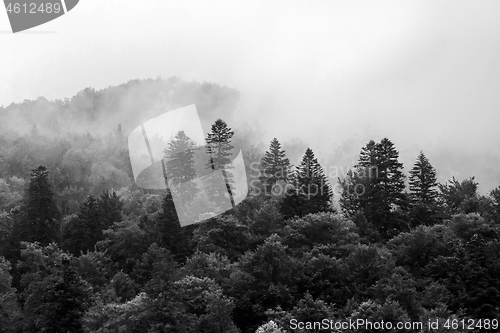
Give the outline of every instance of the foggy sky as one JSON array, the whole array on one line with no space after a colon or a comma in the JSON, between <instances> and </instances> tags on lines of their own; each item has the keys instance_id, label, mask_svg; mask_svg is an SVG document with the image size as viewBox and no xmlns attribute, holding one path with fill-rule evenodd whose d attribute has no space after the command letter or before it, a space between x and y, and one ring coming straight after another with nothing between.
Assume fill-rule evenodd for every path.
<instances>
[{"instance_id":1,"label":"foggy sky","mask_svg":"<svg viewBox=\"0 0 500 333\"><path fill-rule=\"evenodd\" d=\"M322 163L336 163L331 147L352 139L354 148L351 153L353 160L367 140L389 137L400 151L407 172L420 150L427 152L431 161L440 158L441 167L451 169L444 177L455 175L465 178L479 173L478 179L481 183L481 170L489 169L500 183L500 175L491 156L500 156L500 1L398 1L240 1L82 0L72 11L58 19L23 33L11 34L6 12L0 9L0 106L44 96L49 99L70 97L85 87L103 88L124 83L131 79L179 76L184 80L211 81L238 89L242 95L236 118L264 132L263 140L268 141L275 136L283 140L300 138L322 153Z\"/></svg>"}]
</instances>

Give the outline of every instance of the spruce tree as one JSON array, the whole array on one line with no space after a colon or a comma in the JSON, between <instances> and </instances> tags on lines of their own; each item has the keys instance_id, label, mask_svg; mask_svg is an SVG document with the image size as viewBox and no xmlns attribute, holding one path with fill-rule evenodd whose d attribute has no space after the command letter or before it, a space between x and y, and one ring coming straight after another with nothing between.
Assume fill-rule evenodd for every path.
<instances>
[{"instance_id":1,"label":"spruce tree","mask_svg":"<svg viewBox=\"0 0 500 333\"><path fill-rule=\"evenodd\" d=\"M231 187L233 175L228 169L231 162L232 151L234 147L231 143L234 132L227 126L226 122L221 119L217 119L211 128L211 132L207 134L206 142L207 144L207 152L210 156L210 160L207 167L215 171L221 170L225 183L225 188L222 186L217 186L215 182L212 182L210 189L210 196L215 199L215 205L221 205L225 201L226 193L229 193L229 197L232 205L234 208L234 200L233 200Z\"/></svg>"},{"instance_id":2,"label":"spruce tree","mask_svg":"<svg viewBox=\"0 0 500 333\"><path fill-rule=\"evenodd\" d=\"M78 255L82 252L86 252L93 249L97 241L102 239L99 217L99 209L97 200L91 195L89 195L80 207L80 210L76 217L70 218L68 222L63 225L63 248L75 255Z\"/></svg>"},{"instance_id":3,"label":"spruce tree","mask_svg":"<svg viewBox=\"0 0 500 333\"><path fill-rule=\"evenodd\" d=\"M97 199L90 194L82 204L76 217L70 217L69 221L63 226L63 248L75 255L94 250L94 246L100 241L104 239L103 231L110 228L114 222L121 222L121 210L122 204L115 192L104 191Z\"/></svg>"},{"instance_id":4,"label":"spruce tree","mask_svg":"<svg viewBox=\"0 0 500 333\"><path fill-rule=\"evenodd\" d=\"M33 242L37 241L44 245L54 242L58 242L60 238L60 231L59 222L57 221L58 213L53 191L49 179L49 173L44 165L32 170L29 187L27 193L24 215L20 222L19 231L19 240Z\"/></svg>"},{"instance_id":5,"label":"spruce tree","mask_svg":"<svg viewBox=\"0 0 500 333\"><path fill-rule=\"evenodd\" d=\"M411 217L413 225L428 224L436 224L438 215L437 198L438 194L437 189L437 183L436 172L423 152L420 153L410 173L409 181L411 205Z\"/></svg>"},{"instance_id":6,"label":"spruce tree","mask_svg":"<svg viewBox=\"0 0 500 333\"><path fill-rule=\"evenodd\" d=\"M311 213L315 213L329 210L331 207L332 189L325 175L321 166L315 157L313 152L309 147L305 153L301 162L297 169L297 183L301 192L306 196L307 200L306 206L303 213L306 214Z\"/></svg>"},{"instance_id":7,"label":"spruce tree","mask_svg":"<svg viewBox=\"0 0 500 333\"><path fill-rule=\"evenodd\" d=\"M390 237L398 232L402 227L400 213L395 212L407 209L407 198L404 192L405 186L404 181L405 177L402 171L403 165L398 161L399 155L392 142L385 137L378 144L371 140L361 150L358 163L346 179L340 182L343 189L340 204L343 212L351 218L361 213L366 217L368 224L375 226L378 232L386 237Z\"/></svg>"},{"instance_id":8,"label":"spruce tree","mask_svg":"<svg viewBox=\"0 0 500 333\"><path fill-rule=\"evenodd\" d=\"M122 210L123 204L120 198L115 191L104 190L97 200L97 202L99 209L100 228L103 230L110 228L114 223L122 221Z\"/></svg>"},{"instance_id":9,"label":"spruce tree","mask_svg":"<svg viewBox=\"0 0 500 333\"><path fill-rule=\"evenodd\" d=\"M271 142L269 149L265 154L261 161L261 169L260 180L265 194L269 196L272 192L273 186L279 181L287 183L290 181L291 175L291 167L289 159L286 157L285 152L282 148L278 140L275 137Z\"/></svg>"},{"instance_id":10,"label":"spruce tree","mask_svg":"<svg viewBox=\"0 0 500 333\"><path fill-rule=\"evenodd\" d=\"M331 210L331 199L333 195L331 187L325 175L321 166L315 157L312 150L308 148L305 153L301 162L296 171L293 188L288 191L283 202L283 206L291 210L294 214L299 216ZM283 210L285 217L290 217L290 213Z\"/></svg>"},{"instance_id":11,"label":"spruce tree","mask_svg":"<svg viewBox=\"0 0 500 333\"><path fill-rule=\"evenodd\" d=\"M162 202L162 210L158 216L154 231L153 240L157 242L157 244L170 250L177 260L182 261L190 254L189 243L189 231L187 227L182 228L180 224L171 192L168 188L167 192Z\"/></svg>"},{"instance_id":12,"label":"spruce tree","mask_svg":"<svg viewBox=\"0 0 500 333\"><path fill-rule=\"evenodd\" d=\"M383 198L386 205L396 205L401 206L405 205L405 196L403 192L405 188L405 176L403 173L403 164L398 161L399 153L395 148L393 143L389 139L385 138L376 146L376 161L377 165L376 176L375 178L377 183L383 194Z\"/></svg>"},{"instance_id":13,"label":"spruce tree","mask_svg":"<svg viewBox=\"0 0 500 333\"><path fill-rule=\"evenodd\" d=\"M197 189L196 184L191 181L197 177L194 165L194 151L195 145L190 138L186 135L184 131L179 131L169 145L168 149L164 149L166 175L172 186L171 190L178 196L180 197L183 203L188 203L192 201L196 195Z\"/></svg>"},{"instance_id":14,"label":"spruce tree","mask_svg":"<svg viewBox=\"0 0 500 333\"><path fill-rule=\"evenodd\" d=\"M430 205L435 203L438 194L437 189L437 181L436 172L423 152L421 151L410 173L409 182L409 186L411 193L412 203L419 205Z\"/></svg>"}]
</instances>

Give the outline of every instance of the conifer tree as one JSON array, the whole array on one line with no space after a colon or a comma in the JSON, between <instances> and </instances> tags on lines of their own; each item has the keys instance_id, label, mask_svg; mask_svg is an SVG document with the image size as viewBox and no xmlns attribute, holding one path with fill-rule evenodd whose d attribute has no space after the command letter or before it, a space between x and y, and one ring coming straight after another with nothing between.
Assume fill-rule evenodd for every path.
<instances>
[{"instance_id":1,"label":"conifer tree","mask_svg":"<svg viewBox=\"0 0 500 333\"><path fill-rule=\"evenodd\" d=\"M75 255L79 255L81 252L85 252L93 250L95 245L100 241L104 239L103 231L111 227L114 222L119 222L122 220L121 215L121 210L122 204L115 192L104 191L97 199L90 194L82 204L76 217L70 217L67 223L63 227L63 248Z\"/></svg>"},{"instance_id":2,"label":"conifer tree","mask_svg":"<svg viewBox=\"0 0 500 333\"><path fill-rule=\"evenodd\" d=\"M153 238L159 245L170 250L177 260L182 261L189 255L189 233L188 228L182 228L180 224L171 192L168 188L167 192L162 202L162 209L158 217L155 227Z\"/></svg>"},{"instance_id":3,"label":"conifer tree","mask_svg":"<svg viewBox=\"0 0 500 333\"><path fill-rule=\"evenodd\" d=\"M84 252L92 250L97 241L103 238L98 236L101 232L99 217L99 209L97 200L90 194L81 205L78 215L74 218L70 219L68 223L63 226L63 248L75 255L79 255L82 251Z\"/></svg>"},{"instance_id":4,"label":"conifer tree","mask_svg":"<svg viewBox=\"0 0 500 333\"><path fill-rule=\"evenodd\" d=\"M405 177L402 170L404 165L398 161L399 153L395 148L393 143L389 139L385 138L376 146L376 160L377 165L376 175L376 182L382 191L384 200L386 205L396 205L400 206L405 205L405 196L403 192L405 188L405 184L404 183Z\"/></svg>"},{"instance_id":5,"label":"conifer tree","mask_svg":"<svg viewBox=\"0 0 500 333\"><path fill-rule=\"evenodd\" d=\"M225 183L225 188L218 186L214 183L212 185L210 189L211 193L209 194L216 200L215 204L221 204L225 199L226 193L229 193L229 197L234 208L234 200L233 200L231 187L233 175L228 169L231 162L230 156L232 156L233 145L231 144L231 140L234 134L234 132L227 126L226 122L221 119L217 119L211 128L211 132L207 134L206 143L207 141L207 152L210 156L210 160L207 167L213 170L221 170Z\"/></svg>"},{"instance_id":6,"label":"conifer tree","mask_svg":"<svg viewBox=\"0 0 500 333\"><path fill-rule=\"evenodd\" d=\"M194 151L195 145L190 138L186 135L184 131L179 131L171 142L169 142L169 148L164 150L166 175L172 186L171 190L180 197L183 202L188 203L192 201L196 194L197 190L196 185L190 181L196 178L196 172L194 166Z\"/></svg>"},{"instance_id":7,"label":"conifer tree","mask_svg":"<svg viewBox=\"0 0 500 333\"><path fill-rule=\"evenodd\" d=\"M327 211L331 209L332 189L325 175L321 166L315 157L312 150L308 147L300 164L297 168L294 177L293 188L289 189L284 199L282 207L282 212L286 218L291 217L289 210L295 215L300 216L323 211Z\"/></svg>"},{"instance_id":8,"label":"conifer tree","mask_svg":"<svg viewBox=\"0 0 500 333\"><path fill-rule=\"evenodd\" d=\"M435 224L437 216L437 199L438 193L436 189L438 185L437 184L436 172L423 152L420 153L410 173L409 181L411 205L411 217L413 225L428 224Z\"/></svg>"},{"instance_id":9,"label":"conifer tree","mask_svg":"<svg viewBox=\"0 0 500 333\"><path fill-rule=\"evenodd\" d=\"M100 227L103 231L109 228L116 222L120 222L122 219L122 210L123 204L116 192L114 191L104 190L97 200L97 202L99 209Z\"/></svg>"},{"instance_id":10,"label":"conifer tree","mask_svg":"<svg viewBox=\"0 0 500 333\"><path fill-rule=\"evenodd\" d=\"M305 153L301 162L297 169L297 183L301 192L307 197L307 203L304 212L304 214L321 212L329 210L331 206L332 190L330 185L325 175L321 166L315 157L313 152L309 147Z\"/></svg>"},{"instance_id":11,"label":"conifer tree","mask_svg":"<svg viewBox=\"0 0 500 333\"><path fill-rule=\"evenodd\" d=\"M405 186L404 181L405 177L402 171L403 165L398 161L399 155L392 142L385 137L378 144L371 140L361 150L358 163L346 179L339 182L343 190L340 202L341 208L346 215L353 217L361 212L366 218L369 225L374 225L383 236L390 237L402 228L397 210L407 209L407 198L404 192Z\"/></svg>"},{"instance_id":12,"label":"conifer tree","mask_svg":"<svg viewBox=\"0 0 500 333\"><path fill-rule=\"evenodd\" d=\"M411 193L411 197L414 204L423 205L430 205L435 203L438 193L436 189L437 187L437 183L436 172L423 152L421 151L410 173L409 181L409 185Z\"/></svg>"},{"instance_id":13,"label":"conifer tree","mask_svg":"<svg viewBox=\"0 0 500 333\"><path fill-rule=\"evenodd\" d=\"M282 148L278 140L275 137L271 142L269 149L265 154L261 161L261 169L260 180L266 195L271 195L273 186L279 181L287 183L291 180L291 167L289 159L286 157L285 152Z\"/></svg>"},{"instance_id":14,"label":"conifer tree","mask_svg":"<svg viewBox=\"0 0 500 333\"><path fill-rule=\"evenodd\" d=\"M33 242L37 241L44 245L54 242L59 242L60 234L59 222L57 221L58 213L53 191L49 179L49 173L44 165L32 170L29 187L27 193L24 215L20 222L18 230L19 240Z\"/></svg>"}]
</instances>

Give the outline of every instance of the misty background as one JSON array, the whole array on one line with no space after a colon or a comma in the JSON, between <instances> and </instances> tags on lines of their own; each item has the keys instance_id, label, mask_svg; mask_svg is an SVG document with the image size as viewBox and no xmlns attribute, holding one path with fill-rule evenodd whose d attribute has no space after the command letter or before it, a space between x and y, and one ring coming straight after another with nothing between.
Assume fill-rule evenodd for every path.
<instances>
[{"instance_id":1,"label":"misty background","mask_svg":"<svg viewBox=\"0 0 500 333\"><path fill-rule=\"evenodd\" d=\"M500 89L500 3L491 1L171 1L86 0L61 18L20 34L11 34L6 11L0 12L0 134L28 133L35 122L44 135L63 135L74 132L87 132L105 135L121 124L125 135L152 114L195 103L206 124L219 116L241 132L252 145L265 151L274 136L282 142L292 162L296 165L307 147L312 148L325 168L346 168L356 162L361 148L368 141L389 137L398 149L407 174L421 149L437 170L439 182L444 182L454 176L460 180L475 176L482 194L500 185L500 134L499 130Z\"/></svg>"}]
</instances>

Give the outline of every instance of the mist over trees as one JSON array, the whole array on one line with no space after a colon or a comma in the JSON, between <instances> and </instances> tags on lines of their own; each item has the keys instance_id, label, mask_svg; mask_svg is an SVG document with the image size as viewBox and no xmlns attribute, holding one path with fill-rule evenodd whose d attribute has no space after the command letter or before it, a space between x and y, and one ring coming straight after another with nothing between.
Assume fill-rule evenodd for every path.
<instances>
[{"instance_id":1,"label":"mist over trees","mask_svg":"<svg viewBox=\"0 0 500 333\"><path fill-rule=\"evenodd\" d=\"M403 322L423 323L423 330L415 327L407 332L431 332L426 323L439 321L439 332L449 331L446 325L463 320L476 332L493 329L500 315L500 184L486 195L481 194L474 176L438 182L441 171L423 151L413 156L413 166L403 165L398 148L389 138L359 144L357 162L341 179L333 179L317 151L299 142L282 144L277 137L264 145L254 142L250 135L234 127L231 117L239 98L236 90L209 83L189 83L173 78L130 81L126 84L97 91L89 88L64 101L31 100L0 108L0 332L147 332L242 332L320 332L319 327L297 329L293 323L336 322L361 319L395 324ZM165 173L172 186L167 190L145 190L134 184L125 134L149 117L188 104L196 104L201 116L209 159L201 166L195 157L198 149L184 132L178 132L164 152ZM198 171L224 170L225 187L217 188L215 198L230 198L234 185L228 164L237 150L241 149L250 188L245 200L228 211L198 223L181 228L173 195L213 208L218 203L199 198L199 188L191 188L185 193L175 193L176 186L195 179ZM330 329L342 333L379 331L346 328ZM339 204L334 200L334 188L341 189ZM19 124L19 133L11 129L13 124Z\"/></svg>"}]
</instances>

